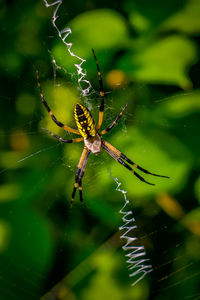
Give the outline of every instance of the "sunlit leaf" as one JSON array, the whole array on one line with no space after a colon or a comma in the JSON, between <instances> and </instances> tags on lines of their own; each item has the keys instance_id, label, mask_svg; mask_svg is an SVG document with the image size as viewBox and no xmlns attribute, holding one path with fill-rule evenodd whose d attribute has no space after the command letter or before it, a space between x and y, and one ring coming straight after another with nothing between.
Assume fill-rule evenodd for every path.
<instances>
[{"instance_id":1,"label":"sunlit leaf","mask_svg":"<svg viewBox=\"0 0 200 300\"><path fill-rule=\"evenodd\" d=\"M151 26L148 27L153 28L157 27L157 26L165 20L167 19L173 14L183 8L183 6L185 2L185 0L181 1L167 1L163 2L158 0L151 0L153 1L145 0L137 0L133 1L129 0L124 3L124 6L127 12L130 13L134 11L145 19L149 21L148 22Z\"/></svg>"},{"instance_id":2,"label":"sunlit leaf","mask_svg":"<svg viewBox=\"0 0 200 300\"><path fill-rule=\"evenodd\" d=\"M200 32L200 17L199 19L200 11L200 1L198 0L191 0L186 2L185 7L178 12L173 14L168 20L166 20L161 28L165 30L177 30L181 32L193 34L196 34Z\"/></svg>"},{"instance_id":3,"label":"sunlit leaf","mask_svg":"<svg viewBox=\"0 0 200 300\"><path fill-rule=\"evenodd\" d=\"M107 299L114 299L118 300L125 299L131 299L133 294L131 285L127 288L125 290L120 287L117 280L121 275L116 273L119 272L119 268L118 263L119 263L119 259L118 255L114 255L111 251L107 251L107 253L97 253L93 259L92 265L95 266L96 271L95 274L90 281L88 288L85 288L83 294L83 300L90 300L94 299L95 290L100 289L101 293L95 295L95 300L101 300L102 298ZM147 299L148 295L147 283L143 281L141 284L142 288L139 286L134 287L134 299L136 300L143 299ZM134 278L132 278L132 282L134 282ZM117 270L114 273L113 270Z\"/></svg>"},{"instance_id":4,"label":"sunlit leaf","mask_svg":"<svg viewBox=\"0 0 200 300\"><path fill-rule=\"evenodd\" d=\"M77 101L78 103L77 92L77 91L72 88L70 89L69 87L62 85L64 86L59 86L59 85L55 88L51 81L51 84L47 86L48 85L44 85L43 90L44 90L45 98L48 99L48 102L51 108L58 120L69 126L72 122L73 126L75 126L74 122L73 113L74 106ZM60 129L60 127L56 126L54 122L53 122L48 113L42 104L41 105L41 106L43 110L44 118L41 122L41 123L40 127L44 127L50 131L54 132L56 134L60 132L61 132L66 135L66 131Z\"/></svg>"},{"instance_id":5,"label":"sunlit leaf","mask_svg":"<svg viewBox=\"0 0 200 300\"><path fill-rule=\"evenodd\" d=\"M185 218L185 221L199 221L200 224L200 208L196 208L194 209L188 213L187 214Z\"/></svg>"},{"instance_id":6,"label":"sunlit leaf","mask_svg":"<svg viewBox=\"0 0 200 300\"><path fill-rule=\"evenodd\" d=\"M93 60L91 49L94 48L96 53L97 52L103 49L106 53L105 58L106 62L109 58L108 50L111 48L120 49L126 45L129 41L128 31L125 19L117 12L113 10L109 9L100 9L96 10L85 12L77 16L68 24L72 30L72 34L68 38L68 42L73 42L72 52L76 53L76 55L80 56L86 60L90 56ZM82 62L76 58L70 57L65 46L60 44L54 47L53 53L59 64L66 67L67 71L75 72L73 64ZM85 68L84 64L82 67Z\"/></svg>"},{"instance_id":7,"label":"sunlit leaf","mask_svg":"<svg viewBox=\"0 0 200 300\"><path fill-rule=\"evenodd\" d=\"M81 46L81 48L91 48L91 44L96 49L104 49L106 44L106 48L115 47L119 48L123 45L128 41L128 31L126 25L125 19L119 14L116 11L107 9L98 9L100 10L89 11L82 14L73 19L70 23L70 27L72 28L73 36L78 42Z\"/></svg>"},{"instance_id":8,"label":"sunlit leaf","mask_svg":"<svg viewBox=\"0 0 200 300\"><path fill-rule=\"evenodd\" d=\"M200 112L200 100L199 102L200 96L200 91L198 90L191 92L187 93L183 93L175 95L174 96L167 99L163 99L163 100L159 105L157 108L158 109L160 114L176 119L185 118L183 117L189 116L194 113Z\"/></svg>"},{"instance_id":9,"label":"sunlit leaf","mask_svg":"<svg viewBox=\"0 0 200 300\"><path fill-rule=\"evenodd\" d=\"M149 44L148 46L142 49L136 54L128 54L123 57L121 61L119 66L128 72L133 79L150 83L163 84L170 84L179 86L184 89L187 89L191 87L191 82L187 73L187 67L189 66L197 60L197 55L195 46L192 42L185 38L177 35L173 35L159 40Z\"/></svg>"},{"instance_id":10,"label":"sunlit leaf","mask_svg":"<svg viewBox=\"0 0 200 300\"><path fill-rule=\"evenodd\" d=\"M199 236L200 236L200 208L196 208L194 209L188 213L187 214L183 220L182 220L185 226L187 226L190 231Z\"/></svg>"},{"instance_id":11,"label":"sunlit leaf","mask_svg":"<svg viewBox=\"0 0 200 300\"><path fill-rule=\"evenodd\" d=\"M0 202L9 201L15 199L21 194L21 190L20 185L16 184L5 184L0 186Z\"/></svg>"}]
</instances>

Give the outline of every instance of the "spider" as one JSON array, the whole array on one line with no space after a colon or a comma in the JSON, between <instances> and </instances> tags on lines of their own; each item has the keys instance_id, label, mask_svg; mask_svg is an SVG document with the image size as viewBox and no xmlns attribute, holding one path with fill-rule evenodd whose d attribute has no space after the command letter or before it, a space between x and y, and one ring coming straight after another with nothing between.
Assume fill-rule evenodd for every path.
<instances>
[{"instance_id":1,"label":"spider","mask_svg":"<svg viewBox=\"0 0 200 300\"><path fill-rule=\"evenodd\" d=\"M97 58L93 49L92 50L93 55L96 62L100 91L100 102L99 117L97 126L89 110L83 105L79 103L75 103L74 113L74 117L76 125L78 129L74 129L58 121L44 98L41 87L39 79L39 74L37 70L37 82L42 102L44 105L53 121L60 127L69 132L77 135L82 136L74 139L64 139L61 137L54 134L45 128L41 128L55 138L65 143L76 143L84 141L84 146L77 168L75 175L75 181L73 190L72 194L71 207L76 193L77 187L79 187L79 194L81 203L86 206L83 200L82 191L82 180L90 153L97 155L101 152L101 149L103 149L113 158L119 163L125 167L130 171L140 180L150 185L155 185L147 181L136 172L130 165L134 167L147 174L160 177L168 178L170 177L152 173L141 167L128 158L128 157L113 146L108 142L101 137L103 136L115 126L122 115L124 111L128 105L128 103L124 106L122 110L111 124L104 130L100 131L103 120L104 110L104 94L103 83L101 74Z\"/></svg>"}]
</instances>

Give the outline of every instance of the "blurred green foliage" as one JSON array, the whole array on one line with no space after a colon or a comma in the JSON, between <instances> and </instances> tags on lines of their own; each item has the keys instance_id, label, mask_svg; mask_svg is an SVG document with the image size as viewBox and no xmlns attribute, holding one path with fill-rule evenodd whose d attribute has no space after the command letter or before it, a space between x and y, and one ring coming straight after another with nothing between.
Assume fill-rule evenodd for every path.
<instances>
[{"instance_id":1,"label":"blurred green foliage","mask_svg":"<svg viewBox=\"0 0 200 300\"><path fill-rule=\"evenodd\" d=\"M104 1L64 1L58 12L57 24L59 28L70 27L72 32L67 41L73 43L72 51L87 60L83 66L93 87L89 97L83 97L78 89L76 69L74 64L81 62L71 57L51 24L53 8L46 8L43 1L8 0L2 3L0 8L1 38L0 73L1 77L0 180L0 300L38 299L66 276L66 281L62 281L53 299L110 299L121 300L170 299L173 294L176 299L197 299L200 293L199 289L200 213L199 209L200 195L200 141L199 137L200 103L199 79L200 61L200 0L150 1L146 0ZM35 70L39 70L44 95L58 120L74 127L73 114L74 104L80 101L89 107L97 120L99 103L97 70L90 48L95 49L102 72L106 95L104 128L112 122L126 102L130 102L127 110L117 126L105 138L137 163L152 172L170 176L169 180L144 175L145 179L155 183L155 187L145 185L105 153L90 157L83 183L84 200L89 209L82 207L77 196L72 210L69 206L76 167L84 144L63 145L42 131L41 126L68 139L73 135L64 132L53 123L41 102L36 82ZM124 203L122 195L115 191L115 184L111 178L108 169L122 184L122 188L127 190L138 229L132 234L138 237L138 244L144 245L155 271L134 287L130 287L135 278L130 279L119 237L114 235L122 223L119 211ZM61 69L52 64L53 58Z\"/></svg>"}]
</instances>

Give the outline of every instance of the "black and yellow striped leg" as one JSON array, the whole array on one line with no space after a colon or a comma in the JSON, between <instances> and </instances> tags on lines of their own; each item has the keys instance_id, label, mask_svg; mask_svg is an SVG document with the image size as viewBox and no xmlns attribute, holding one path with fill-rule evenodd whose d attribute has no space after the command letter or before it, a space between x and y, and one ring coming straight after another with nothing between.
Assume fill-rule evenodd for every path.
<instances>
[{"instance_id":1,"label":"black and yellow striped leg","mask_svg":"<svg viewBox=\"0 0 200 300\"><path fill-rule=\"evenodd\" d=\"M42 102L47 110L53 121L60 127L67 131L75 134L80 135L79 131L70 127L69 127L66 125L65 125L56 119L56 118L52 112L45 99L44 98L42 91L41 86L39 79L39 73L40 72L36 71L37 78L37 82L40 93L40 95Z\"/></svg>"},{"instance_id":2,"label":"black and yellow striped leg","mask_svg":"<svg viewBox=\"0 0 200 300\"><path fill-rule=\"evenodd\" d=\"M150 172L147 170L143 168L136 164L128 158L121 152L109 143L107 141L103 140L103 143L111 150L120 158L121 158L126 161L134 167L138 169L147 174L159 177L168 178L169 178L168 176L160 175Z\"/></svg>"},{"instance_id":3,"label":"black and yellow striped leg","mask_svg":"<svg viewBox=\"0 0 200 300\"><path fill-rule=\"evenodd\" d=\"M129 170L138 178L142 181L150 185L156 185L154 184L153 184L149 182L148 182L141 176L137 173L127 164L112 150L105 145L104 141L103 140L102 146L108 153L111 157L112 157L118 162L128 169Z\"/></svg>"},{"instance_id":4,"label":"black and yellow striped leg","mask_svg":"<svg viewBox=\"0 0 200 300\"><path fill-rule=\"evenodd\" d=\"M84 160L82 168L79 175L79 183L78 181L79 185L79 194L81 203L86 207L87 207L83 200L82 191L82 180L86 167L88 159L90 152L89 150L86 155L85 160Z\"/></svg>"},{"instance_id":5,"label":"black and yellow striped leg","mask_svg":"<svg viewBox=\"0 0 200 300\"><path fill-rule=\"evenodd\" d=\"M100 132L100 135L104 135L105 134L109 131L115 126L122 115L127 106L128 106L129 102L127 102L125 106L124 106L122 110L118 115L111 125L110 125L104 130Z\"/></svg>"},{"instance_id":6,"label":"black and yellow striped leg","mask_svg":"<svg viewBox=\"0 0 200 300\"><path fill-rule=\"evenodd\" d=\"M101 126L103 121L104 107L104 94L103 83L101 74L97 58L95 54L94 49L92 49L93 54L96 62L98 74L100 90L100 97L101 101L100 105L99 116L98 124L97 124L96 128L97 132L99 130Z\"/></svg>"},{"instance_id":7,"label":"black and yellow striped leg","mask_svg":"<svg viewBox=\"0 0 200 300\"><path fill-rule=\"evenodd\" d=\"M78 166L77 168L75 178L74 188L72 193L72 197L70 205L72 208L72 203L73 203L76 192L78 186L79 176L81 170Z\"/></svg>"},{"instance_id":8,"label":"black and yellow striped leg","mask_svg":"<svg viewBox=\"0 0 200 300\"><path fill-rule=\"evenodd\" d=\"M61 137L54 134L48 130L42 127L43 131L44 130L49 134L55 138L65 143L77 143L83 141L83 138L69 139L70 140L64 139Z\"/></svg>"},{"instance_id":9,"label":"black and yellow striped leg","mask_svg":"<svg viewBox=\"0 0 200 300\"><path fill-rule=\"evenodd\" d=\"M141 167L133 162L122 153L121 152L120 157L124 160L128 162L128 163L132 165L136 168L140 170L144 173L155 176L160 177L167 178L171 178L168 176L160 175L150 172L147 170Z\"/></svg>"},{"instance_id":10,"label":"black and yellow striped leg","mask_svg":"<svg viewBox=\"0 0 200 300\"><path fill-rule=\"evenodd\" d=\"M113 154L116 156L114 157L113 155L113 158L130 170L131 170L132 173L142 181L143 181L148 184L153 185L155 185L148 182L131 168L128 164L126 164L123 160L127 161L129 164L133 165L133 167L137 168L143 172L147 174L160 177L169 178L168 176L160 175L153 173L150 172L145 169L144 169L133 162L117 149L109 143L107 141L103 140L102 141L102 145L105 150L112 156L111 154Z\"/></svg>"},{"instance_id":11,"label":"black and yellow striped leg","mask_svg":"<svg viewBox=\"0 0 200 300\"><path fill-rule=\"evenodd\" d=\"M149 182L148 182L142 177L137 173L127 164L120 158L119 158L117 154L110 149L103 143L102 142L102 146L108 153L112 157L118 162L128 169L129 170L137 177L142 181L150 185L156 185L154 184L153 184Z\"/></svg>"},{"instance_id":12,"label":"black and yellow striped leg","mask_svg":"<svg viewBox=\"0 0 200 300\"><path fill-rule=\"evenodd\" d=\"M80 199L81 203L85 205L86 206L83 201L82 192L82 187L81 183L82 177L83 177L87 162L90 153L91 152L86 149L88 148L84 148L80 159L78 165L76 172L75 179L74 188L72 194L71 207L72 205L72 201L73 203L74 199L78 185L79 185L79 191Z\"/></svg>"}]
</instances>

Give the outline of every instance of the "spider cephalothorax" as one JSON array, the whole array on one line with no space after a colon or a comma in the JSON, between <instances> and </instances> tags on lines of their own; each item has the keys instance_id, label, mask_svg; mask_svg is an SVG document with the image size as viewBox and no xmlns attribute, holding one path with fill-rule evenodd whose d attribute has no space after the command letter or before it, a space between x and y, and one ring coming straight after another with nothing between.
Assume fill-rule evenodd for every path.
<instances>
[{"instance_id":1,"label":"spider cephalothorax","mask_svg":"<svg viewBox=\"0 0 200 300\"><path fill-rule=\"evenodd\" d=\"M69 132L82 136L78 138L66 140L61 137L56 135L44 128L43 129L55 138L65 143L75 143L79 142L84 141L84 148L76 170L74 188L72 193L72 197L71 204L74 199L77 187L79 186L80 201L84 204L82 194L82 180L86 166L88 158L90 153L98 154L102 149L106 150L111 157L124 166L129 170L137 177L142 181L153 186L154 184L148 182L135 171L130 165L134 167L147 174L162 177L169 178L168 176L158 175L150 172L136 164L113 146L109 143L100 137L105 134L113 128L119 119L122 115L128 104L128 102L119 114L111 124L105 129L101 131L100 130L103 121L104 107L104 95L103 84L100 70L96 56L92 48L93 53L96 63L98 72L100 91L101 104L100 104L98 125L97 126L89 110L83 105L79 103L75 104L74 115L77 129L71 128L57 120L44 98L40 84L39 79L39 75L37 71L38 88L39 87L41 99L44 105L52 119L58 126Z\"/></svg>"}]
</instances>

